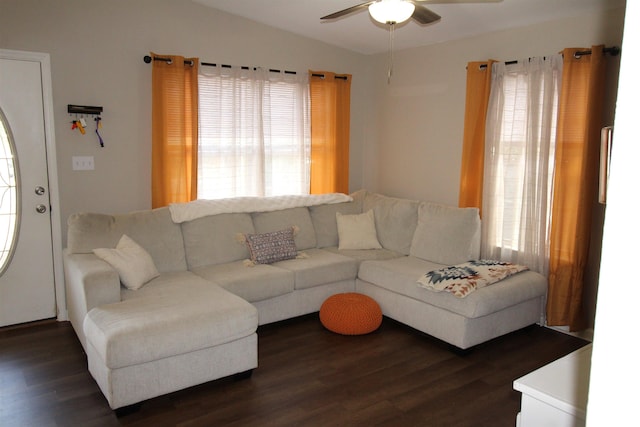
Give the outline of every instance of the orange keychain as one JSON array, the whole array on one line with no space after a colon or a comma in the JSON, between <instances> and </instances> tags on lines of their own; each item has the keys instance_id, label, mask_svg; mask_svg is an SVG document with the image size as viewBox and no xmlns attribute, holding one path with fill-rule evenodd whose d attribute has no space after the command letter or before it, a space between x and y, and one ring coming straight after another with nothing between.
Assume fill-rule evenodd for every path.
<instances>
[{"instance_id":1,"label":"orange keychain","mask_svg":"<svg viewBox=\"0 0 640 427\"><path fill-rule=\"evenodd\" d=\"M79 119L81 120L76 121L76 124L81 133L84 135L86 131L85 132L86 121L83 119Z\"/></svg>"}]
</instances>

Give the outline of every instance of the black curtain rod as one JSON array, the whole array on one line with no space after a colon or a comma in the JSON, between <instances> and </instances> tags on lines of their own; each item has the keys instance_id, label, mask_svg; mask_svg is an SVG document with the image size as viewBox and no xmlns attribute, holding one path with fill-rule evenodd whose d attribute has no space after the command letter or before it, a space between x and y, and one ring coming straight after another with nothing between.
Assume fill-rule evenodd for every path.
<instances>
[{"instance_id":1,"label":"black curtain rod","mask_svg":"<svg viewBox=\"0 0 640 427\"><path fill-rule=\"evenodd\" d=\"M152 57L146 54L143 59L145 63L150 63L153 61L163 61L168 63L172 62L171 58L159 57L156 56ZM205 66L211 66L215 67L219 64L207 62L200 62L200 65ZM258 69L255 67L242 66L239 68L246 70L252 69L254 70ZM189 60L184 60L184 65L193 65L193 61ZM232 65L223 64L218 65L223 68L232 68ZM283 72L286 74L297 74L297 72L293 71L284 70ZM270 72L276 72L280 74L281 70L275 69L269 69Z\"/></svg>"},{"instance_id":2,"label":"black curtain rod","mask_svg":"<svg viewBox=\"0 0 640 427\"><path fill-rule=\"evenodd\" d=\"M612 56L617 56L620 54L621 50L620 48L616 46L611 46L613 47L606 47L602 50L605 54L609 54ZM574 53L574 57L577 58L581 57L581 56L593 54L591 50L586 50L584 51L578 51Z\"/></svg>"},{"instance_id":3,"label":"black curtain rod","mask_svg":"<svg viewBox=\"0 0 640 427\"><path fill-rule=\"evenodd\" d=\"M159 61L163 61L168 63L172 63L172 59L170 58L158 57L156 56L152 57L146 54L143 58L144 62L148 64L155 60ZM184 65L193 65L193 61L188 60L184 60Z\"/></svg>"},{"instance_id":4,"label":"black curtain rod","mask_svg":"<svg viewBox=\"0 0 640 427\"><path fill-rule=\"evenodd\" d=\"M605 54L609 54L612 56L618 56L622 50L618 46L614 46L612 47L604 48L603 51ZM583 51L575 51L574 56L577 60L582 56L593 54L591 50L585 50ZM505 61L505 65L509 65L518 63L518 60L513 60L509 61ZM484 69L488 66L485 64L480 65L480 69Z\"/></svg>"},{"instance_id":5,"label":"black curtain rod","mask_svg":"<svg viewBox=\"0 0 640 427\"><path fill-rule=\"evenodd\" d=\"M311 76L314 77L319 77L324 79L325 77L325 75L324 74L316 73L312 73ZM347 80L348 78L347 76L341 75L335 75L334 78L337 79Z\"/></svg>"}]
</instances>

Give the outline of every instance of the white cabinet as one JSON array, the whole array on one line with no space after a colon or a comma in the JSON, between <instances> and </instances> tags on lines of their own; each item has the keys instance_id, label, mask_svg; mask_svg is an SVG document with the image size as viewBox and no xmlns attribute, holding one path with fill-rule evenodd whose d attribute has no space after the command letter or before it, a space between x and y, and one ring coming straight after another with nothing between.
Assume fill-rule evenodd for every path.
<instances>
[{"instance_id":1,"label":"white cabinet","mask_svg":"<svg viewBox=\"0 0 640 427\"><path fill-rule=\"evenodd\" d=\"M592 344L590 344L514 381L514 389L522 393L521 408L516 424L519 427L578 427L585 426L586 411L589 383Z\"/></svg>"}]
</instances>

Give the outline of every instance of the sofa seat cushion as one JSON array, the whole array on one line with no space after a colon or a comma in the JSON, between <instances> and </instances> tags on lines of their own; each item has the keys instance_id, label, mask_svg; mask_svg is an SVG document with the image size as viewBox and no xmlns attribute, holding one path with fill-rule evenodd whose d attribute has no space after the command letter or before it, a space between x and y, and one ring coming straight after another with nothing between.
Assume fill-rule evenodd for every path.
<instances>
[{"instance_id":1,"label":"sofa seat cushion","mask_svg":"<svg viewBox=\"0 0 640 427\"><path fill-rule=\"evenodd\" d=\"M404 254L387 249L355 250L341 250L336 246L332 247L327 247L323 249L327 251L345 256L354 259L359 263L368 260L386 260L405 256Z\"/></svg>"},{"instance_id":2,"label":"sofa seat cushion","mask_svg":"<svg viewBox=\"0 0 640 427\"><path fill-rule=\"evenodd\" d=\"M189 271L180 271L178 272L162 273L157 277L148 282L144 287L136 290L128 289L123 286L120 287L121 299L123 301L133 299L137 299L161 296L169 296L182 293L184 289L189 289L194 287L207 286L211 285L212 283Z\"/></svg>"},{"instance_id":3,"label":"sofa seat cushion","mask_svg":"<svg viewBox=\"0 0 640 427\"><path fill-rule=\"evenodd\" d=\"M265 264L258 264L249 266L243 261L234 262L198 268L193 270L194 273L217 284L236 295L250 302L255 302L283 295L294 291L294 275L291 271Z\"/></svg>"},{"instance_id":4,"label":"sofa seat cushion","mask_svg":"<svg viewBox=\"0 0 640 427\"><path fill-rule=\"evenodd\" d=\"M417 280L427 272L447 266L434 263L410 256L380 261L365 261L360 265L359 274L360 279L388 290L450 311L468 318L478 318L501 310L525 301L545 295L547 287L547 280L538 273L531 271L522 272L486 287L477 290L464 298L459 298L448 292L436 292L425 289L417 285Z\"/></svg>"},{"instance_id":5,"label":"sofa seat cushion","mask_svg":"<svg viewBox=\"0 0 640 427\"><path fill-rule=\"evenodd\" d=\"M164 287L163 292L141 298L134 298L94 308L85 317L83 328L87 339L87 345L91 345L107 367L113 369L130 366L216 346L243 338L256 332L258 321L257 310L249 303L216 285L196 277L188 282L176 283L173 290Z\"/></svg>"},{"instance_id":6,"label":"sofa seat cushion","mask_svg":"<svg viewBox=\"0 0 640 427\"><path fill-rule=\"evenodd\" d=\"M304 289L344 280L355 280L357 274L358 264L356 260L320 249L311 249L304 251L305 257L277 262L272 265L290 271L294 274L295 281L294 285L295 289Z\"/></svg>"}]
</instances>

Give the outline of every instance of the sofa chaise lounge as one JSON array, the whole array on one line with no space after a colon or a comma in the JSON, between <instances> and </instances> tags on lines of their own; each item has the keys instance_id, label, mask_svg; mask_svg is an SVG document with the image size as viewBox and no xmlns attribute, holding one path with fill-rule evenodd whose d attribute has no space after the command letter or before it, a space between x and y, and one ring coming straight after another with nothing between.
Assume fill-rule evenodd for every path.
<instances>
[{"instance_id":1,"label":"sofa chaise lounge","mask_svg":"<svg viewBox=\"0 0 640 427\"><path fill-rule=\"evenodd\" d=\"M390 197L361 190L351 195L312 196L297 198L228 199L224 202L203 201L119 215L81 213L70 215L64 260L68 310L71 323L87 355L89 370L114 410L160 395L233 374L247 374L257 367L257 326L319 311L327 297L339 293L358 292L376 299L384 314L463 350L534 323L542 323L547 285L544 277L532 271L523 271L460 297L419 286L418 279L427 273L479 258L480 222L477 209L449 207L433 203ZM272 262L261 259L275 243L289 254ZM250 239L267 238L266 250L257 243Z\"/></svg>"}]
</instances>

